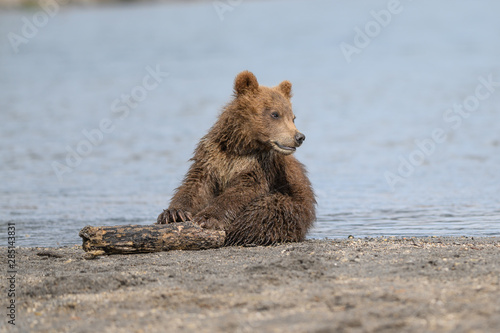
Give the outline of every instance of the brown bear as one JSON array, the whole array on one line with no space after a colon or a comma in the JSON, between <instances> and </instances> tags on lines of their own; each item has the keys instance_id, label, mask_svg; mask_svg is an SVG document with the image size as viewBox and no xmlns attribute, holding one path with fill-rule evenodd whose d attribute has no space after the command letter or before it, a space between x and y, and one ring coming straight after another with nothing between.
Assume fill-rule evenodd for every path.
<instances>
[{"instance_id":1,"label":"brown bear","mask_svg":"<svg viewBox=\"0 0 500 333\"><path fill-rule=\"evenodd\" d=\"M291 82L285 81L272 88L260 86L255 76L250 71L242 71L236 78L234 84L234 99L224 108L217 121L209 131L200 141L191 160L192 164L181 186L177 188L168 208L158 216L157 223L161 224L191 220L205 228L226 230L226 245L267 245L285 242L302 241L315 219L315 197L304 167L292 154L305 141L305 136L297 130L294 124L295 118L290 100L291 96Z\"/></svg>"}]
</instances>

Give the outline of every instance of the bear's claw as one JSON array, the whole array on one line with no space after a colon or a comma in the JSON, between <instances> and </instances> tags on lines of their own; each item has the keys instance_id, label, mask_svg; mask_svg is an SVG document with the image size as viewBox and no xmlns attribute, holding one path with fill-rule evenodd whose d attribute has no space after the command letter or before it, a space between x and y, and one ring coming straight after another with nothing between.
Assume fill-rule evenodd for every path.
<instances>
[{"instance_id":1,"label":"bear's claw","mask_svg":"<svg viewBox=\"0 0 500 333\"><path fill-rule=\"evenodd\" d=\"M224 223L214 218L201 217L197 217L194 221L196 223L201 227L205 229L220 230L224 230Z\"/></svg>"},{"instance_id":2,"label":"bear's claw","mask_svg":"<svg viewBox=\"0 0 500 333\"><path fill-rule=\"evenodd\" d=\"M172 209L166 209L158 216L157 220L157 224L166 224L178 222L183 222L192 221L193 219L192 215L191 213L180 210Z\"/></svg>"}]
</instances>

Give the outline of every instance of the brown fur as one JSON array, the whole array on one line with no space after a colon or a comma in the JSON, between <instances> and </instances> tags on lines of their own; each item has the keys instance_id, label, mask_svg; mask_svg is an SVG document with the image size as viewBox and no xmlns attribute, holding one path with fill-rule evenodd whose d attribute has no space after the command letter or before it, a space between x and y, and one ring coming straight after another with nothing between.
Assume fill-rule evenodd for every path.
<instances>
[{"instance_id":1,"label":"brown fur","mask_svg":"<svg viewBox=\"0 0 500 333\"><path fill-rule=\"evenodd\" d=\"M295 128L291 102L291 83L285 80L276 87L271 88L260 86L252 73L245 71L236 76L234 87L234 99L226 106L216 122L210 130L200 141L192 158L193 162L181 186L177 189L168 209L163 211L158 218L158 223L167 223L183 221L192 219L203 227L226 230L226 245L258 244L263 245L303 240L308 230L315 219L315 203L314 194L303 165L291 155L305 137Z\"/></svg>"}]
</instances>

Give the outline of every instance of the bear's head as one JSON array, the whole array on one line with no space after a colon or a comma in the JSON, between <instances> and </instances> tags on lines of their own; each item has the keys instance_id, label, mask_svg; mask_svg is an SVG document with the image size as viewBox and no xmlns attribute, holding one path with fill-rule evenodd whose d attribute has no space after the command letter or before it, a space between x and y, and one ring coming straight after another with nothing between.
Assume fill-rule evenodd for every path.
<instances>
[{"instance_id":1,"label":"bear's head","mask_svg":"<svg viewBox=\"0 0 500 333\"><path fill-rule=\"evenodd\" d=\"M248 71L244 71L237 75L234 84L234 89L235 99L232 103L236 110L233 110L244 123L241 129L245 137L250 140L257 143L268 150L274 150L282 154L288 155L293 153L302 144L305 139L305 135L299 132L294 123L295 118L290 100L292 95L291 90L292 84L288 81L284 81L275 87L270 87L260 86L254 74Z\"/></svg>"}]
</instances>

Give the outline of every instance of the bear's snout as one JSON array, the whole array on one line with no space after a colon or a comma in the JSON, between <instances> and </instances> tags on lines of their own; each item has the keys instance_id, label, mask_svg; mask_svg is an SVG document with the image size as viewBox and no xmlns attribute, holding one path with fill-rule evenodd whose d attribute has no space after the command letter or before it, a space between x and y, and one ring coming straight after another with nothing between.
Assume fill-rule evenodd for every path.
<instances>
[{"instance_id":1,"label":"bear's snout","mask_svg":"<svg viewBox=\"0 0 500 333\"><path fill-rule=\"evenodd\" d=\"M302 144L305 139L305 135L299 132L297 132L295 136L295 140L299 147Z\"/></svg>"}]
</instances>

